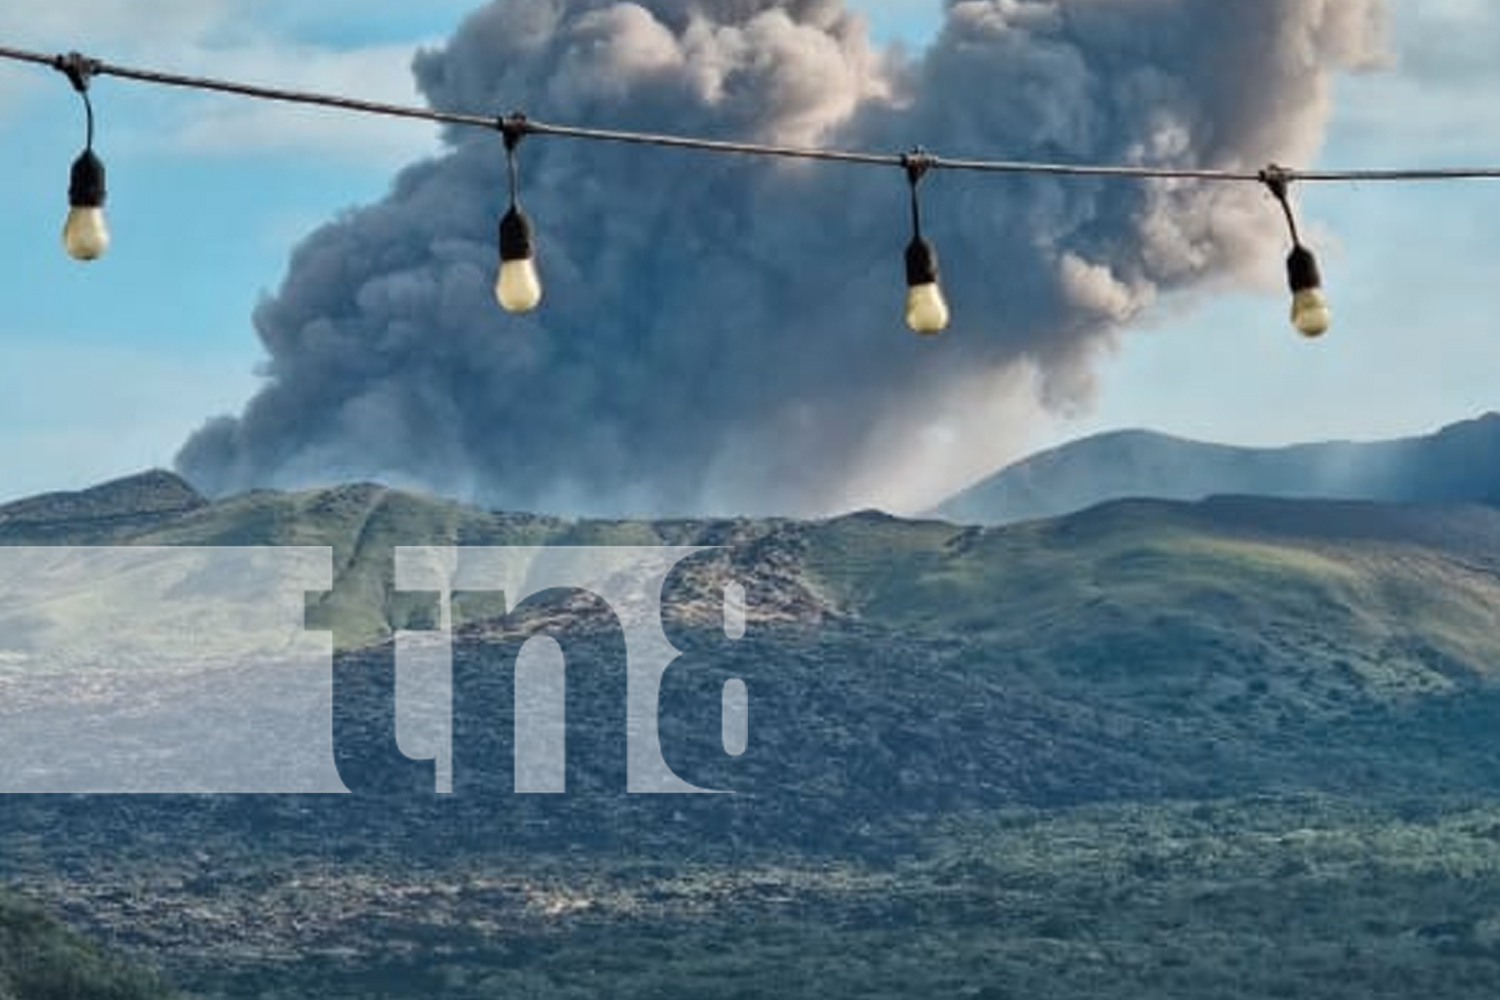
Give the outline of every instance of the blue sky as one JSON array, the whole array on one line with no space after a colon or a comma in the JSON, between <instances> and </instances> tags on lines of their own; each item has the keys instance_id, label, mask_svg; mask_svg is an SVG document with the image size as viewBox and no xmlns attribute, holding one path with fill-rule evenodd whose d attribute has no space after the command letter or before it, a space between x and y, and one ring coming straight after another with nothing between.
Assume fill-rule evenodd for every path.
<instances>
[{"instance_id":1,"label":"blue sky","mask_svg":"<svg viewBox=\"0 0 1500 1000\"><path fill-rule=\"evenodd\" d=\"M165 90L107 78L97 83L98 148L110 168L110 216L116 244L105 261L83 267L64 258L58 240L69 164L82 142L82 109L62 78L44 69L0 67L0 266L9 293L0 345L0 498L81 486L171 461L178 446L207 416L236 410L253 392L261 354L248 317L257 300L279 283L298 237L345 208L380 197L396 168L437 148L427 127ZM1033 424L1017 446L1034 449L1105 428L1146 426L1194 437L1257 445L1323 438L1374 438L1423 431L1500 406L1492 301L1500 271L1492 221L1500 211L1500 184L1475 182L1440 186L1352 184L1306 186L1297 192L1304 222L1322 258L1337 325L1320 343L1302 342L1288 326L1278 258L1266 261L1267 292L1228 294L1188 309L1169 302L1125 336L1099 370L1099 392L1091 410ZM292 0L146 0L106 3L54 0L43 10L0 12L0 42L49 52L78 48L111 60L416 103L407 64L416 47L443 39L473 3L320 0L314 14ZM1500 8L1477 0L1394 0L1390 69L1340 82L1329 142L1318 164L1325 167L1500 164L1500 107L1489 97L1500 84ZM878 38L917 46L938 25L938 0L860 0ZM1281 225L1268 202L1266 226Z\"/></svg>"}]
</instances>

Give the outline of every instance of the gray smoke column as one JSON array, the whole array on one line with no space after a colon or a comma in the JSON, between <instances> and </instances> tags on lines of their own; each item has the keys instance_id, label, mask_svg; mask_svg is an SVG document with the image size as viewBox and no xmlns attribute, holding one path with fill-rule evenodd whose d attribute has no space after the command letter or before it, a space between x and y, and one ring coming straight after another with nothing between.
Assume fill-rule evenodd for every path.
<instances>
[{"instance_id":1,"label":"gray smoke column","mask_svg":"<svg viewBox=\"0 0 1500 1000\"><path fill-rule=\"evenodd\" d=\"M1094 356L1162 295L1276 281L1286 238L1275 209L1256 187L936 174L922 186L926 229L940 251L955 323L941 340L920 341L901 326L907 185L901 171L726 158L534 136L520 147L523 201L536 223L547 301L525 320L500 314L492 298L496 221L504 207L504 156L498 134L453 131L443 155L404 170L384 201L347 214L311 235L295 253L283 285L254 318L268 354L267 384L238 417L212 420L181 449L181 471L210 493L361 477L415 485L500 506L594 513L753 512L815 513L904 495L926 500L1007 456L1001 419L1022 419L1035 399L1062 408L1087 401ZM1333 73L1368 66L1381 46L1380 0L966 0L949 5L941 35L917 56L872 48L862 18L835 0L498 0L470 16L444 48L419 56L414 71L432 106L498 114L521 108L539 120L898 152L919 144L948 155L1258 168L1268 162L1307 163L1323 135Z\"/></svg>"}]
</instances>

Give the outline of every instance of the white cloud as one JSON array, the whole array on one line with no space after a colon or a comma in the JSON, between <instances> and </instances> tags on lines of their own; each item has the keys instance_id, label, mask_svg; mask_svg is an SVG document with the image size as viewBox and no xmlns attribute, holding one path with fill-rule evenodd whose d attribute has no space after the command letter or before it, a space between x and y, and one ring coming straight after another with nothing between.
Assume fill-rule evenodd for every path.
<instances>
[{"instance_id":1,"label":"white cloud","mask_svg":"<svg viewBox=\"0 0 1500 1000\"><path fill-rule=\"evenodd\" d=\"M8 44L47 53L76 49L112 62L293 89L341 94L390 103L422 105L409 67L417 48L442 36L453 5L439 5L425 35L370 43L367 29L404 11L403 20L414 21L408 6L389 1L383 4L337 5L347 27L341 30L325 8L316 20L288 0L158 0L105 3L59 0L46 4L0 9L0 36ZM117 104L110 124L116 135L149 137L150 143L191 154L259 152L312 154L352 159L367 165L394 168L435 148L437 131L417 123L305 109L236 97L159 91L151 100ZM4 125L57 81L48 80L48 70L36 67L6 67L0 74L0 125ZM123 107L140 107L150 119L133 120L123 117ZM117 91L145 86L124 81L109 85Z\"/></svg>"},{"instance_id":2,"label":"white cloud","mask_svg":"<svg viewBox=\"0 0 1500 1000\"><path fill-rule=\"evenodd\" d=\"M147 0L127 3L122 0L101 3L96 0L53 0L40 4L11 5L0 9L0 32L15 46L37 46L48 52L60 47L109 47L115 51L133 54L168 51L181 44L198 44L235 18L235 5L227 0Z\"/></svg>"},{"instance_id":3,"label":"white cloud","mask_svg":"<svg viewBox=\"0 0 1500 1000\"><path fill-rule=\"evenodd\" d=\"M395 168L437 148L437 128L417 122L206 94L180 104L172 134L173 144L190 153L307 152L338 156ZM203 54L198 72L247 82L393 104L423 106L409 68L416 45L384 45L337 52L312 46L262 43L228 52Z\"/></svg>"}]
</instances>

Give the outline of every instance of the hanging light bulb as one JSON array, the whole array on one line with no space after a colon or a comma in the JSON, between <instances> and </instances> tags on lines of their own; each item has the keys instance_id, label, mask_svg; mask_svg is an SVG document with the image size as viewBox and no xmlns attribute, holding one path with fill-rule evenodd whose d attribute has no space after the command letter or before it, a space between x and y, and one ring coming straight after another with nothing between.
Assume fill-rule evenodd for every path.
<instances>
[{"instance_id":1,"label":"hanging light bulb","mask_svg":"<svg viewBox=\"0 0 1500 1000\"><path fill-rule=\"evenodd\" d=\"M59 58L53 65L65 74L84 103L86 115L86 141L84 150L72 163L69 190L69 211L64 224L62 238L65 250L73 258L82 261L91 261L102 257L109 247L110 237L103 209L106 197L105 167L93 151L94 115L88 91L93 76L100 64L75 52Z\"/></svg>"},{"instance_id":2,"label":"hanging light bulb","mask_svg":"<svg viewBox=\"0 0 1500 1000\"><path fill-rule=\"evenodd\" d=\"M1288 283L1292 295L1291 320L1296 330L1307 338L1317 338L1327 332L1332 322L1331 310L1322 289L1320 272L1314 253L1301 243L1296 220L1289 201L1290 171L1273 164L1262 171L1260 177L1282 208L1290 231L1293 247L1287 259Z\"/></svg>"},{"instance_id":3,"label":"hanging light bulb","mask_svg":"<svg viewBox=\"0 0 1500 1000\"><path fill-rule=\"evenodd\" d=\"M513 204L500 221L500 250L501 262L495 289L496 299L505 310L515 313L529 312L538 306L542 298L542 288L535 264L531 225L526 216Z\"/></svg>"},{"instance_id":4,"label":"hanging light bulb","mask_svg":"<svg viewBox=\"0 0 1500 1000\"><path fill-rule=\"evenodd\" d=\"M496 299L503 309L514 314L533 311L542 301L543 292L535 261L534 244L531 223L519 207L517 171L515 153L521 139L526 133L525 117L518 114L502 119L501 126L506 147L510 189L510 205L499 225L500 265L495 288Z\"/></svg>"},{"instance_id":5,"label":"hanging light bulb","mask_svg":"<svg viewBox=\"0 0 1500 1000\"><path fill-rule=\"evenodd\" d=\"M950 321L950 312L938 280L936 252L930 242L918 235L909 243L905 252L908 290L906 304L906 321L909 328L916 333L927 336L936 335L946 329Z\"/></svg>"},{"instance_id":6,"label":"hanging light bulb","mask_svg":"<svg viewBox=\"0 0 1500 1000\"><path fill-rule=\"evenodd\" d=\"M908 326L915 333L925 336L937 335L949 327L950 311L940 285L936 251L930 242L923 237L917 188L934 161L920 148L902 157L910 187L913 236L905 251L907 290L905 318Z\"/></svg>"},{"instance_id":7,"label":"hanging light bulb","mask_svg":"<svg viewBox=\"0 0 1500 1000\"><path fill-rule=\"evenodd\" d=\"M1331 311L1321 287L1321 279L1315 256L1305 247L1297 244L1292 251L1287 261L1290 290L1293 296L1291 316L1294 327L1305 337L1316 338L1327 332L1331 325Z\"/></svg>"},{"instance_id":8,"label":"hanging light bulb","mask_svg":"<svg viewBox=\"0 0 1500 1000\"><path fill-rule=\"evenodd\" d=\"M91 261L102 257L109 247L110 237L103 209L106 194L105 171L102 161L89 149L85 149L72 164L69 192L69 210L62 233L64 247L70 256L81 261Z\"/></svg>"}]
</instances>

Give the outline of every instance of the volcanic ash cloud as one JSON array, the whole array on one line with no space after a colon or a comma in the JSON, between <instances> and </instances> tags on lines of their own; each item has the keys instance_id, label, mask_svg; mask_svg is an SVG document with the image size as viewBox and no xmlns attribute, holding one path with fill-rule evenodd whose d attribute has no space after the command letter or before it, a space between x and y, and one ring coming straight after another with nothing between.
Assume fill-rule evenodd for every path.
<instances>
[{"instance_id":1,"label":"volcanic ash cloud","mask_svg":"<svg viewBox=\"0 0 1500 1000\"><path fill-rule=\"evenodd\" d=\"M939 250L955 323L940 341L920 341L901 326L907 185L901 171L751 160L533 136L519 150L523 202L535 222L546 301L525 319L500 314L493 299L496 221L506 205L504 152L496 133L453 130L442 155L404 170L385 200L349 213L312 234L295 252L282 287L253 317L269 357L266 384L238 416L211 420L180 451L179 468L209 493L370 477L510 507L585 513L734 512L814 513L896 497L918 475L928 498L1008 456L1006 426L1041 407L1086 403L1094 357L1159 298L1274 276L1286 239L1273 208L1255 186L932 174L922 187L926 231ZM1310 161L1324 132L1333 73L1370 66L1382 44L1378 0L966 0L949 5L940 35L917 56L874 49L859 15L835 0L646 0L500 0L472 14L443 48L419 55L414 72L433 107L483 112L522 109L539 120L894 152L920 145L948 155L1249 168Z\"/></svg>"}]
</instances>

